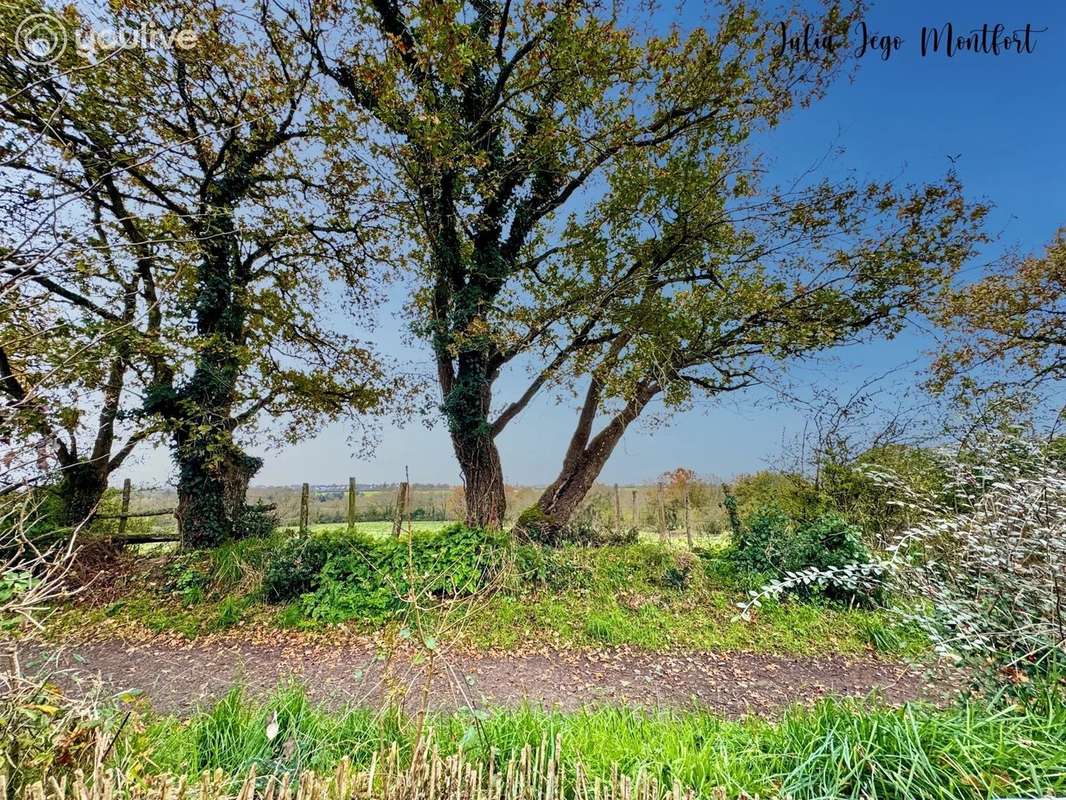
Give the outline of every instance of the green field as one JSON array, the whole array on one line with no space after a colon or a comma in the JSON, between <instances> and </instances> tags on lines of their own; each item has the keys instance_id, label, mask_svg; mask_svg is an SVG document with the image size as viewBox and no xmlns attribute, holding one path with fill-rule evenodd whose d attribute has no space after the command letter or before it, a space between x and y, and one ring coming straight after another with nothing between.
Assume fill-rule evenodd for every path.
<instances>
[{"instance_id":1,"label":"green field","mask_svg":"<svg viewBox=\"0 0 1066 800\"><path fill-rule=\"evenodd\" d=\"M355 530L360 533L372 536L390 536L394 525L391 521L364 521L355 523ZM435 532L457 523L448 521L405 521L403 525L403 531L422 532ZM313 532L336 531L347 531L346 523L318 523L309 525L309 530ZM282 530L297 532L297 526L285 526Z\"/></svg>"}]
</instances>

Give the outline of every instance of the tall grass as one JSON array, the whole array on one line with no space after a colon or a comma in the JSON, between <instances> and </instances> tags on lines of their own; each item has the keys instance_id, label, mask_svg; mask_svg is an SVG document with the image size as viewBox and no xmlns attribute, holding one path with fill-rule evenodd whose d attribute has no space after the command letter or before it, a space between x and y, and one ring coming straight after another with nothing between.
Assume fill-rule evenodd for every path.
<instances>
[{"instance_id":1,"label":"tall grass","mask_svg":"<svg viewBox=\"0 0 1066 800\"><path fill-rule=\"evenodd\" d=\"M1054 695L1038 707L994 706L974 701L943 710L916 704L897 709L865 707L855 702L823 701L811 709L792 708L778 721L751 719L730 722L703 712L651 712L609 707L566 713L529 708L507 711L431 715L426 724L443 755L462 753L469 760L494 763L497 769L521 749L559 740L561 765L606 780L617 771L633 776L642 772L664 786L680 785L701 797L788 796L795 798L983 798L997 796L1035 796L1066 792L1066 703ZM120 742L118 761L148 760L153 769L191 776L213 768L238 777L254 766L260 774L298 770L331 771L347 756L356 768L366 768L375 754L396 746L401 758L409 758L416 740L416 721L397 713L377 714L358 709L330 712L311 703L299 686L287 686L260 704L237 690L187 722L164 718ZM277 735L266 735L276 721Z\"/></svg>"}]
</instances>

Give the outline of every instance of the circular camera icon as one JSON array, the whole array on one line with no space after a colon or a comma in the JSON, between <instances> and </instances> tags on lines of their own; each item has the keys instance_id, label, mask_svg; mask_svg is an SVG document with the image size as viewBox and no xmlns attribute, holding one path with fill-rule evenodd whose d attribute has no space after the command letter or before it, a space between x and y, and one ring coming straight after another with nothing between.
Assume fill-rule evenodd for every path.
<instances>
[{"instance_id":1,"label":"circular camera icon","mask_svg":"<svg viewBox=\"0 0 1066 800\"><path fill-rule=\"evenodd\" d=\"M38 13L25 18L17 27L14 37L15 49L26 62L41 66L54 63L61 57L68 43L66 27L57 16L46 13Z\"/></svg>"}]
</instances>

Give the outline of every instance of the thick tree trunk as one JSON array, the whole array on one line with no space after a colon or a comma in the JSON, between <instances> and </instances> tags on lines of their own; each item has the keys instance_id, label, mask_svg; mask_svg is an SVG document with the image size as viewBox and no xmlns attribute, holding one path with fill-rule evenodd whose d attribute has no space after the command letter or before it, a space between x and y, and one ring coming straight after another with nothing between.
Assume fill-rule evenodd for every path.
<instances>
[{"instance_id":1,"label":"thick tree trunk","mask_svg":"<svg viewBox=\"0 0 1066 800\"><path fill-rule=\"evenodd\" d=\"M262 465L261 459L247 455L231 440L220 441L195 438L179 442L175 448L179 468L177 517L181 538L181 549L190 549L216 546L241 535L241 525L246 506L245 499L250 480Z\"/></svg>"},{"instance_id":2,"label":"thick tree trunk","mask_svg":"<svg viewBox=\"0 0 1066 800\"><path fill-rule=\"evenodd\" d=\"M474 433L468 436L453 435L453 445L464 478L466 507L466 524L472 527L498 529L502 527L506 504L502 467L498 450L490 435Z\"/></svg>"},{"instance_id":3,"label":"thick tree trunk","mask_svg":"<svg viewBox=\"0 0 1066 800\"><path fill-rule=\"evenodd\" d=\"M585 453L575 462L562 471L553 483L547 487L537 502L538 507L553 525L562 527L568 524L578 507L595 483L612 452L624 433L624 427L616 431L612 430L607 437L597 437L598 442L595 448Z\"/></svg>"},{"instance_id":4,"label":"thick tree trunk","mask_svg":"<svg viewBox=\"0 0 1066 800\"><path fill-rule=\"evenodd\" d=\"M108 487L108 467L106 459L95 461L78 461L62 467L62 478L57 490L61 505L62 524L75 529L84 523L93 513Z\"/></svg>"},{"instance_id":5,"label":"thick tree trunk","mask_svg":"<svg viewBox=\"0 0 1066 800\"><path fill-rule=\"evenodd\" d=\"M570 521L578 507L596 481L607 461L631 422L635 420L658 391L656 386L641 386L636 393L596 436L590 438L591 426L599 406L600 388L594 379L588 390L583 408L559 475L543 492L536 505L546 519L548 526L557 530L565 527Z\"/></svg>"},{"instance_id":6,"label":"thick tree trunk","mask_svg":"<svg viewBox=\"0 0 1066 800\"><path fill-rule=\"evenodd\" d=\"M232 206L240 192L230 179L216 184L208 203L213 212L208 214L200 232L204 239L204 255L197 268L196 325L201 347L196 355L196 366L188 381L170 398L165 398L160 410L168 417L174 432L174 457L179 469L177 515L183 549L214 546L239 536L249 481L262 465L262 460L246 455L233 440L232 431L237 422L231 417L243 364L241 351L246 339L246 265L241 256Z\"/></svg>"},{"instance_id":7,"label":"thick tree trunk","mask_svg":"<svg viewBox=\"0 0 1066 800\"><path fill-rule=\"evenodd\" d=\"M494 432L489 420L494 376L488 366L488 355L484 350L476 349L460 353L457 360L457 369L453 372L450 353L438 350L438 366L443 393L443 409L448 425L454 451L464 479L466 510L466 524L472 527L498 529L502 527L506 505L501 459L494 441Z\"/></svg>"}]
</instances>

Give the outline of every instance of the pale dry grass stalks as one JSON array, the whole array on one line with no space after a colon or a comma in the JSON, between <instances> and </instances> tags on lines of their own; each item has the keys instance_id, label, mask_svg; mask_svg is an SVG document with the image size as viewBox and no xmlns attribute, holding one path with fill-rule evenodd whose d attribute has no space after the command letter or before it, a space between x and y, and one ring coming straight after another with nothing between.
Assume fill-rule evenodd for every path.
<instances>
[{"instance_id":1,"label":"pale dry grass stalks","mask_svg":"<svg viewBox=\"0 0 1066 800\"><path fill-rule=\"evenodd\" d=\"M374 755L366 769L355 769L345 758L331 775L305 773L259 776L254 766L240 783L220 770L207 773L192 781L164 774L137 781L127 780L120 771L110 771L98 766L90 776L79 770L70 778L47 777L26 786L12 798L4 777L0 774L0 796L16 800L257 800L432 800L561 800L568 797L578 800L693 800L695 795L676 782L667 787L642 770L632 777L614 769L609 779L589 776L579 764L569 768L561 758L560 741L543 740L538 747L527 746L499 766L493 758L486 761L470 760L461 753L442 756L429 735L407 764L402 759L397 745Z\"/></svg>"},{"instance_id":2,"label":"pale dry grass stalks","mask_svg":"<svg viewBox=\"0 0 1066 800\"><path fill-rule=\"evenodd\" d=\"M76 554L75 543L77 531L47 545L40 545L30 533L39 517L40 503L28 496L8 502L0 512L0 774L10 775L0 799L13 794L23 772L38 761L42 749L59 752L65 756L99 747L98 734L79 723L94 716L95 696L91 694L76 702L68 701L53 681L60 653L35 653L33 667L27 671L24 667L18 634L22 630L42 630L44 618L54 604L77 593L69 588L67 578Z\"/></svg>"}]
</instances>

